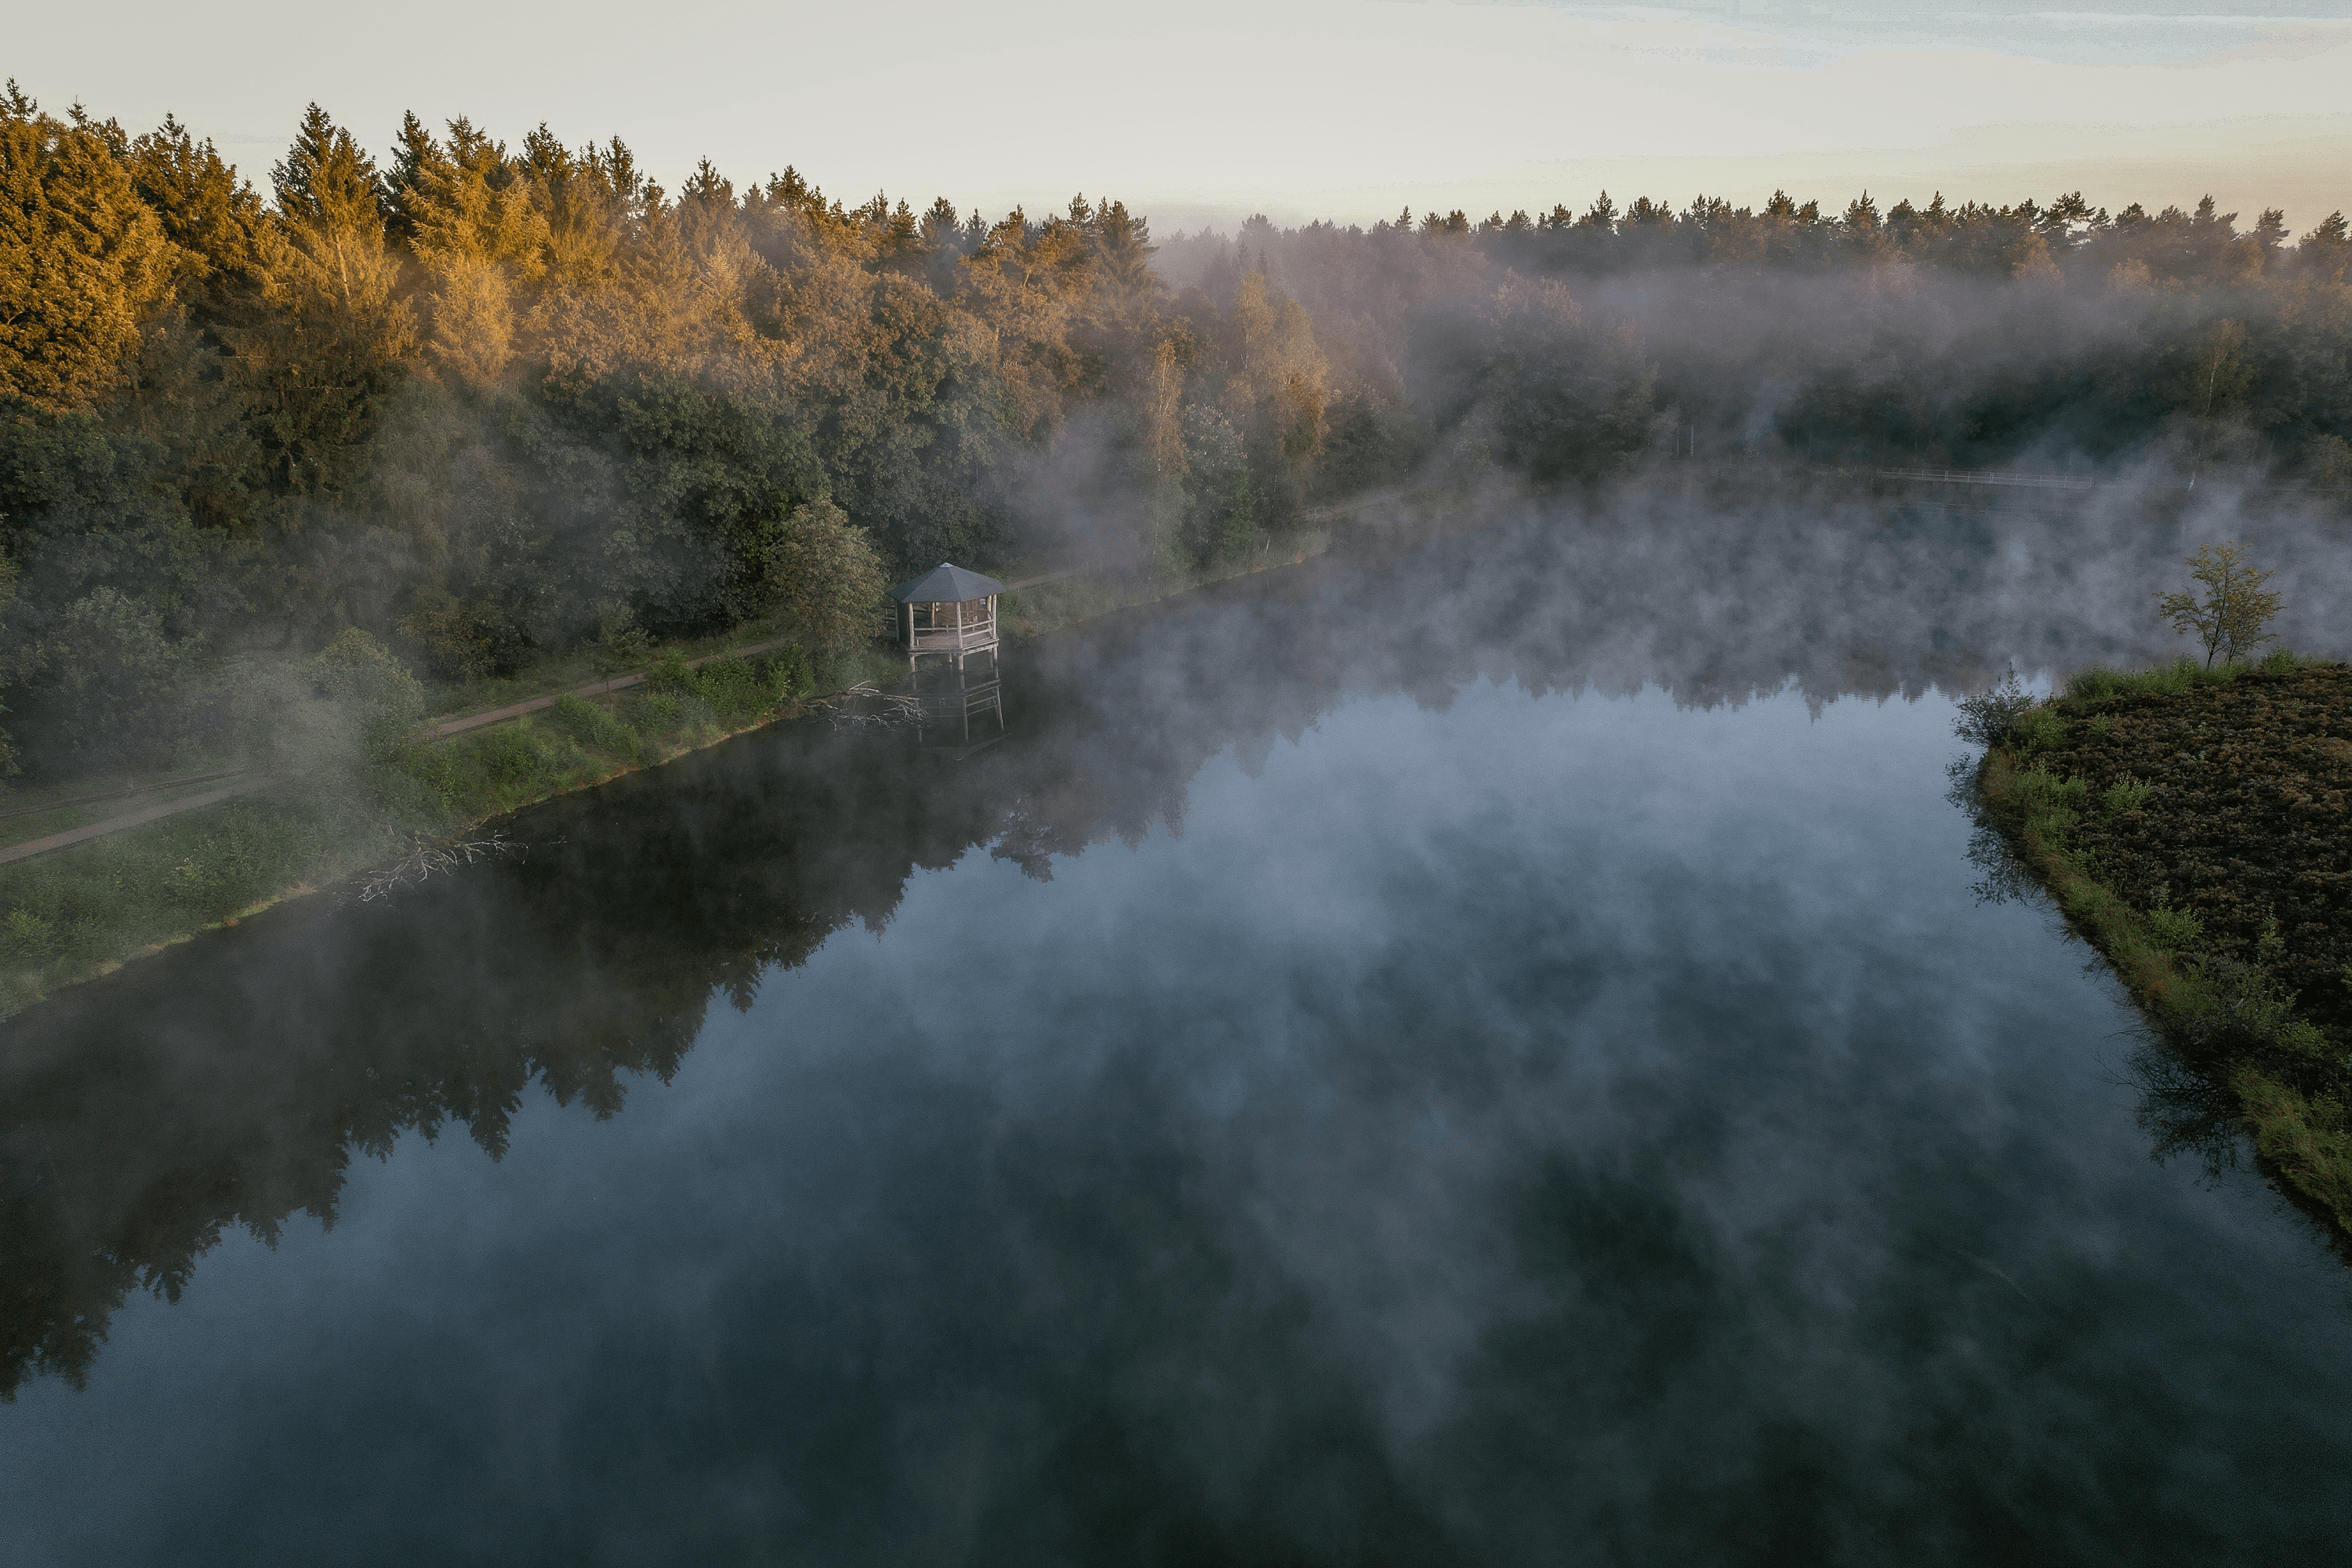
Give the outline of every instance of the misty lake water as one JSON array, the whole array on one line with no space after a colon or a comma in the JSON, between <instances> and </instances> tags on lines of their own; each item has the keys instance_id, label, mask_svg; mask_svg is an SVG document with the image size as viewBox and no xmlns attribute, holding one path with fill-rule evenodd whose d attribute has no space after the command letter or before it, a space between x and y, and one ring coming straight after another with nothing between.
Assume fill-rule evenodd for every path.
<instances>
[{"instance_id":1,"label":"misty lake water","mask_svg":"<svg viewBox=\"0 0 2352 1568\"><path fill-rule=\"evenodd\" d=\"M2118 651L2117 636L2020 594L2048 563L2032 536L1967 527L1569 549L1549 533L1444 540L1312 563L1097 625L1007 658L1005 741L959 763L919 755L905 736L789 725L518 819L526 854L374 904L309 899L184 946L17 1019L4 1071L12 1405L0 1405L0 1562L76 1563L2053 1563L2329 1560L2352 1520L2352 1278L2256 1174L2153 1157L2122 994L2042 907L1979 899L1968 816L1948 797L1953 688Z\"/></svg>"}]
</instances>

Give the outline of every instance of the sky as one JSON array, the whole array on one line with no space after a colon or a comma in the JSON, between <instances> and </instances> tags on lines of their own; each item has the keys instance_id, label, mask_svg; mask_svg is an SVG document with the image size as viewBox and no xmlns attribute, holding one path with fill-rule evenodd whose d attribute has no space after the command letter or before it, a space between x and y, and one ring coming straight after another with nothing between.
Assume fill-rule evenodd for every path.
<instances>
[{"instance_id":1,"label":"sky","mask_svg":"<svg viewBox=\"0 0 2352 1568\"><path fill-rule=\"evenodd\" d=\"M869 0L855 5L412 0L397 13L278 0L224 0L208 6L124 0L103 14L61 6L11 19L0 68L52 110L78 101L137 131L172 111L260 183L312 99L381 154L408 109L436 125L460 113L508 141L543 121L572 144L618 134L671 187L705 155L741 184L791 165L839 198L946 196L961 209L1059 208L1076 193L1123 198L1164 233L1264 212L1280 221L1368 222L1402 209L1533 210L1646 194L1682 205L1700 193L1759 205L1778 187L1839 209L1853 195L2009 201L2081 189L2095 205L2192 204L2205 193L2245 216L2280 205L2298 234L2352 199L2352 0L2055 0L2063 11L1998 0L1738 1L1643 6L1494 0Z\"/></svg>"}]
</instances>

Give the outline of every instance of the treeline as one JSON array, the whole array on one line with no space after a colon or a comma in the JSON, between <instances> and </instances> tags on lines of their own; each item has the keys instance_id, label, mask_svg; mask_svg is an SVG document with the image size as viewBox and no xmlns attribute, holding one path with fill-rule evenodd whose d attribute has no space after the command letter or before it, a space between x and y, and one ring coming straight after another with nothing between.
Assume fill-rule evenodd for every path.
<instances>
[{"instance_id":1,"label":"treeline","mask_svg":"<svg viewBox=\"0 0 2352 1568\"><path fill-rule=\"evenodd\" d=\"M11 84L0 121L0 679L26 763L52 770L119 760L124 735L170 729L162 710L237 650L311 649L354 624L449 678L509 670L533 650L707 632L774 615L815 644L862 638L887 574L951 557L985 565L1058 538L1038 525L1074 515L1128 553L1178 568L1244 550L1314 484L1333 386L1304 311L1255 279L1215 310L1170 301L1152 267L1149 224L1115 200L1039 219L828 199L792 170L740 191L706 162L674 196L645 175L622 141L571 149L542 126L511 149L459 119L436 134L410 116L383 164L314 105L262 193L176 121L137 136L79 110L53 117Z\"/></svg>"},{"instance_id":2,"label":"treeline","mask_svg":"<svg viewBox=\"0 0 2352 1568\"><path fill-rule=\"evenodd\" d=\"M1666 458L1765 457L1967 466L2147 459L2352 490L2352 329L2340 215L2289 244L2282 216L2089 211L2078 198L2007 207L1850 204L1841 217L1780 196L1758 212L1710 201L1468 219L1463 214L1155 241L1143 216L1082 197L1046 218L828 198L793 170L740 189L705 162L674 195L646 177L621 140L571 148L543 126L510 148L461 118L436 132L409 116L381 162L314 106L260 190L176 121L139 135L77 109L52 116L12 85L0 101L0 764L55 774L171 751L216 722L238 659L308 654L354 625L443 679L509 673L537 654L598 645L635 658L655 640L773 617L814 647L862 638L884 582L946 557L988 568L1030 554L1181 574L1246 555L1310 503L1418 477L1587 481Z\"/></svg>"},{"instance_id":3,"label":"treeline","mask_svg":"<svg viewBox=\"0 0 2352 1568\"><path fill-rule=\"evenodd\" d=\"M2352 477L2352 304L2344 279L2352 237L2336 212L2288 245L2284 214L2266 210L2247 231L2206 198L2191 212L2091 209L2079 195L2008 206L1853 200L1839 216L1780 195L1759 211L1703 197L1679 211L1645 197L1622 210L1604 194L1582 213L1400 216L1367 228L1322 223L1285 229L1255 217L1231 238L1205 233L1164 240L1159 260L1172 280L1220 300L1252 268L1301 300L1339 373L1408 393L1428 432L1547 476L1587 460L1529 415L1561 395L1557 322L1588 321L1648 374L1649 451L1943 466L2169 464L2186 479L2212 465L2345 498Z\"/></svg>"}]
</instances>

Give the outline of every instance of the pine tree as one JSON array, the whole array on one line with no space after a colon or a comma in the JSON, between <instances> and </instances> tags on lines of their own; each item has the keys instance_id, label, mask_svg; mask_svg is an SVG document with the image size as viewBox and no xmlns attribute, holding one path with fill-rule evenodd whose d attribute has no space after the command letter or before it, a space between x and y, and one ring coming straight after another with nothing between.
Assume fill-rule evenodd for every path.
<instances>
[{"instance_id":1,"label":"pine tree","mask_svg":"<svg viewBox=\"0 0 2352 1568\"><path fill-rule=\"evenodd\" d=\"M204 305L225 289L253 286L257 282L258 233L265 222L259 195L219 155L211 140L196 142L187 129L168 114L162 127L131 142L130 167L140 195L155 214L173 247L173 265L176 294L184 304Z\"/></svg>"},{"instance_id":2,"label":"pine tree","mask_svg":"<svg viewBox=\"0 0 2352 1568\"><path fill-rule=\"evenodd\" d=\"M140 345L142 320L169 296L173 252L154 213L142 198L129 168L129 143L114 122L97 123L77 113L67 122L47 115L10 80L0 98L0 392L51 410L87 406L117 383Z\"/></svg>"},{"instance_id":3,"label":"pine tree","mask_svg":"<svg viewBox=\"0 0 2352 1568\"><path fill-rule=\"evenodd\" d=\"M268 452L273 482L299 493L331 483L352 455L379 402L396 383L415 342L413 314L395 292L402 263L386 243L384 187L371 159L315 102L309 107L289 152L271 170L278 208L260 233L261 296L257 308L221 331L237 353L237 370L255 405L257 434Z\"/></svg>"},{"instance_id":4,"label":"pine tree","mask_svg":"<svg viewBox=\"0 0 2352 1568\"><path fill-rule=\"evenodd\" d=\"M398 203L411 233L410 248L433 281L426 349L436 366L462 383L478 386L496 383L512 355L515 327L514 289L537 280L546 270L550 227L527 179L514 174L500 145L489 142L462 118L449 123L446 150L417 132L413 115L404 130Z\"/></svg>"}]
</instances>

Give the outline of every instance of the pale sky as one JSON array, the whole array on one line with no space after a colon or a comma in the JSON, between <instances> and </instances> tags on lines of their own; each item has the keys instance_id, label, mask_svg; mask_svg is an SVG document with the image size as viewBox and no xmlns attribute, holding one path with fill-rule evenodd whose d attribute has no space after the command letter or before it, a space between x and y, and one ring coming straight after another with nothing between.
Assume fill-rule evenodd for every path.
<instances>
[{"instance_id":1,"label":"pale sky","mask_svg":"<svg viewBox=\"0 0 2352 1568\"><path fill-rule=\"evenodd\" d=\"M741 184L793 163L830 194L856 202L880 189L922 206L941 194L963 208L1059 208L1074 192L1122 196L1165 232L1263 210L1279 220L1367 221L1399 210L1581 207L1601 189L1685 202L1700 192L1754 205L1778 186L1836 207L1866 185L1877 197L2012 200L2081 188L2095 205L2191 203L2207 191L2245 216L2281 205L2297 234L2352 199L2352 0L2057 0L2067 11L1996 0L1927 4L1730 0L1659 6L1452 0L1196 0L1180 6L1063 0L884 0L833 5L412 0L395 10L281 0L226 0L205 6L128 0L100 11L55 6L10 19L0 69L53 110L77 100L138 131L173 110L262 185L305 103L315 98L381 155L405 109L436 124L460 113L509 142L543 119L570 143L620 134L669 186L705 154Z\"/></svg>"}]
</instances>

